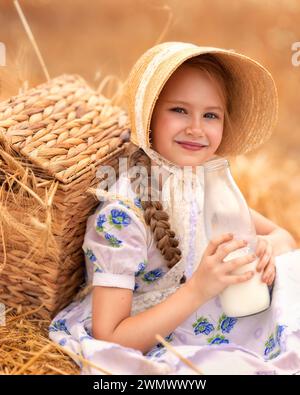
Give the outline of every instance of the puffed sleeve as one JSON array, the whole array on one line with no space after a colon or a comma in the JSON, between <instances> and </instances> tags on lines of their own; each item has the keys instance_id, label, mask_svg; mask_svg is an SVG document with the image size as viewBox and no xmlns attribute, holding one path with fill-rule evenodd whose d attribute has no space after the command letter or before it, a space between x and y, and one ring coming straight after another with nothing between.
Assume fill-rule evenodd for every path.
<instances>
[{"instance_id":1,"label":"puffed sleeve","mask_svg":"<svg viewBox=\"0 0 300 395\"><path fill-rule=\"evenodd\" d=\"M116 201L107 203L104 206L88 219L84 242L82 247L92 270L92 285L97 286L101 286L125 288L134 290L135 284L135 275L141 263L147 260L147 235L144 223L135 212L131 208Z\"/></svg>"}]
</instances>

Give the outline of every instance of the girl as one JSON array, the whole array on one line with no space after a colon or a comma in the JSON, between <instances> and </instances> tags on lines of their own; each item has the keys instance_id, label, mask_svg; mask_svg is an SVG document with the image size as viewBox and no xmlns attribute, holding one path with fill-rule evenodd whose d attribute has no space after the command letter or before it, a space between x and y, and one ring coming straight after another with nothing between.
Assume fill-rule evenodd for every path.
<instances>
[{"instance_id":1,"label":"girl","mask_svg":"<svg viewBox=\"0 0 300 395\"><path fill-rule=\"evenodd\" d=\"M145 177L137 184L125 171L110 189L106 199L88 219L83 249L86 257L87 281L93 288L81 301L76 301L59 313L49 328L51 339L114 374L183 374L192 372L184 363L157 341L155 335L160 334L179 352L199 367L206 374L260 374L295 373L300 370L300 267L298 262L300 255L293 238L289 233L255 211L251 209L258 237L256 254L223 262L226 255L246 245L227 234L213 240L206 240L203 224L203 163L216 157L242 154L256 148L268 139L277 116L277 93L272 77L261 65L245 56L226 50L176 42L167 42L155 46L144 53L131 70L125 89L131 128L130 170L135 165ZM226 286L250 280L253 271L241 275L233 274L236 269L254 260L259 257L257 268L264 282L273 287L271 308L261 313L244 318L226 317L220 305L218 295ZM85 365L82 372L100 374L97 369ZM194 171L182 173L186 167ZM160 172L153 177L155 167Z\"/></svg>"}]
</instances>

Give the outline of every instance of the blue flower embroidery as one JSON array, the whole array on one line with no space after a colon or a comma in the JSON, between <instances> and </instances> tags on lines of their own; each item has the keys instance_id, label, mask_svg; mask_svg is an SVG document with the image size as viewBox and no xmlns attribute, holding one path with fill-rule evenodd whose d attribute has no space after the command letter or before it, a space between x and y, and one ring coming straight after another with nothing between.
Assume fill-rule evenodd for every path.
<instances>
[{"instance_id":1,"label":"blue flower embroidery","mask_svg":"<svg viewBox=\"0 0 300 395\"><path fill-rule=\"evenodd\" d=\"M284 330L286 326L282 325L277 325L274 332L269 337L265 345L264 356L265 354L266 359L273 359L277 357L281 352L281 337Z\"/></svg>"},{"instance_id":2,"label":"blue flower embroidery","mask_svg":"<svg viewBox=\"0 0 300 395\"><path fill-rule=\"evenodd\" d=\"M150 351L150 352L145 355L147 356L151 356L158 357L162 355L166 352L166 348L164 347L162 343L158 343L154 348L154 349ZM167 336L166 335L165 340L169 343L173 340L174 336L173 332L172 332Z\"/></svg>"},{"instance_id":3,"label":"blue flower embroidery","mask_svg":"<svg viewBox=\"0 0 300 395\"><path fill-rule=\"evenodd\" d=\"M279 354L280 356L281 350L278 350L270 355L269 356L269 360L276 358Z\"/></svg>"},{"instance_id":4,"label":"blue flower embroidery","mask_svg":"<svg viewBox=\"0 0 300 395\"><path fill-rule=\"evenodd\" d=\"M138 288L139 290L139 286L136 282L135 285L134 290L135 292Z\"/></svg>"},{"instance_id":5,"label":"blue flower embroidery","mask_svg":"<svg viewBox=\"0 0 300 395\"><path fill-rule=\"evenodd\" d=\"M174 337L174 333L172 332L167 336L166 335L165 339L168 343L169 342L173 341Z\"/></svg>"},{"instance_id":6,"label":"blue flower embroidery","mask_svg":"<svg viewBox=\"0 0 300 395\"><path fill-rule=\"evenodd\" d=\"M135 275L136 277L140 275L141 274L143 274L145 269L147 265L147 261L146 261L139 263L137 272L135 272Z\"/></svg>"},{"instance_id":7,"label":"blue flower embroidery","mask_svg":"<svg viewBox=\"0 0 300 395\"><path fill-rule=\"evenodd\" d=\"M121 229L123 225L124 226L126 227L127 226L131 223L131 219L128 215L128 214L121 210L113 209L109 217L109 223L111 224L118 229Z\"/></svg>"},{"instance_id":8,"label":"blue flower embroidery","mask_svg":"<svg viewBox=\"0 0 300 395\"><path fill-rule=\"evenodd\" d=\"M229 342L230 341L223 336L223 335L218 334L212 337L213 338L208 339L208 341L210 345L217 344L228 344Z\"/></svg>"},{"instance_id":9,"label":"blue flower embroidery","mask_svg":"<svg viewBox=\"0 0 300 395\"><path fill-rule=\"evenodd\" d=\"M88 248L86 249L88 250L84 251L84 253L91 262L95 262L97 259L92 250Z\"/></svg>"},{"instance_id":10,"label":"blue flower embroidery","mask_svg":"<svg viewBox=\"0 0 300 395\"><path fill-rule=\"evenodd\" d=\"M152 270L145 274L144 275L142 278L145 282L150 283L156 280L161 277L164 273L163 272L160 268L159 268Z\"/></svg>"},{"instance_id":11,"label":"blue flower embroidery","mask_svg":"<svg viewBox=\"0 0 300 395\"><path fill-rule=\"evenodd\" d=\"M68 339L64 338L59 341L59 345L64 346L66 344L67 340Z\"/></svg>"},{"instance_id":12,"label":"blue flower embroidery","mask_svg":"<svg viewBox=\"0 0 300 395\"><path fill-rule=\"evenodd\" d=\"M106 233L105 234L105 239L109 241L110 245L113 247L119 248L121 246L122 242L122 241L118 239L114 236L112 234Z\"/></svg>"},{"instance_id":13,"label":"blue flower embroidery","mask_svg":"<svg viewBox=\"0 0 300 395\"><path fill-rule=\"evenodd\" d=\"M50 331L56 332L57 331L63 331L68 334L70 335L70 333L67 328L66 323L66 319L59 319L52 324L54 325L50 325L49 330Z\"/></svg>"},{"instance_id":14,"label":"blue flower embroidery","mask_svg":"<svg viewBox=\"0 0 300 395\"><path fill-rule=\"evenodd\" d=\"M285 328L285 326L283 325L277 325L276 330L276 341L279 346L280 346L280 342L282 334Z\"/></svg>"},{"instance_id":15,"label":"blue flower embroidery","mask_svg":"<svg viewBox=\"0 0 300 395\"><path fill-rule=\"evenodd\" d=\"M134 203L137 207L142 209L141 200L140 198L136 197L134 199Z\"/></svg>"},{"instance_id":16,"label":"blue flower embroidery","mask_svg":"<svg viewBox=\"0 0 300 395\"><path fill-rule=\"evenodd\" d=\"M102 214L97 217L96 228L96 230L100 232L103 232L104 228L103 225L107 220L104 214Z\"/></svg>"},{"instance_id":17,"label":"blue flower embroidery","mask_svg":"<svg viewBox=\"0 0 300 395\"><path fill-rule=\"evenodd\" d=\"M152 350L147 354L145 355L148 357L153 357L158 358L164 354L165 354L167 350L165 349L167 348L155 348Z\"/></svg>"},{"instance_id":18,"label":"blue flower embroidery","mask_svg":"<svg viewBox=\"0 0 300 395\"><path fill-rule=\"evenodd\" d=\"M197 320L193 325L195 335L203 334L208 335L214 330L214 326L210 323L209 323L207 319L203 317L201 317L197 319Z\"/></svg>"},{"instance_id":19,"label":"blue flower embroidery","mask_svg":"<svg viewBox=\"0 0 300 395\"><path fill-rule=\"evenodd\" d=\"M237 322L237 318L227 317L224 313L219 320L218 330L221 330L223 334L224 333L229 333Z\"/></svg>"},{"instance_id":20,"label":"blue flower embroidery","mask_svg":"<svg viewBox=\"0 0 300 395\"><path fill-rule=\"evenodd\" d=\"M273 333L269 338L265 344L265 348L264 355L267 356L268 356L268 353L269 355L271 351L273 351L276 345Z\"/></svg>"}]
</instances>

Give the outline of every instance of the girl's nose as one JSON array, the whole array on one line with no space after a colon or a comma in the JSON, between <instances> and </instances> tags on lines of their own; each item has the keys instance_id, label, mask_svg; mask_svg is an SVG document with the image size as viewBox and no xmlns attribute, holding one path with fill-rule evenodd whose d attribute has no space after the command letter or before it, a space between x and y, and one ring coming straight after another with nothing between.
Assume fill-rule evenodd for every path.
<instances>
[{"instance_id":1,"label":"girl's nose","mask_svg":"<svg viewBox=\"0 0 300 395\"><path fill-rule=\"evenodd\" d=\"M203 126L199 120L198 121L194 121L189 125L186 128L186 133L190 135L194 135L198 136L199 135L204 135Z\"/></svg>"},{"instance_id":2,"label":"girl's nose","mask_svg":"<svg viewBox=\"0 0 300 395\"><path fill-rule=\"evenodd\" d=\"M204 131L203 130L202 118L202 114L195 114L195 113L189 118L189 122L186 128L186 133L199 136L197 135L203 135Z\"/></svg>"}]
</instances>

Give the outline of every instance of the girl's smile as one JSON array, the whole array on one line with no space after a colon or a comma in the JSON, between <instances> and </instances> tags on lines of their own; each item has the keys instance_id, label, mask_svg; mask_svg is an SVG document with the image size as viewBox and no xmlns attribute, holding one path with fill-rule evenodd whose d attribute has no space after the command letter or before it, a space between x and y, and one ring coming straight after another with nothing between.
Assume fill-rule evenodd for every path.
<instances>
[{"instance_id":1,"label":"girl's smile","mask_svg":"<svg viewBox=\"0 0 300 395\"><path fill-rule=\"evenodd\" d=\"M185 149L193 151L198 151L202 149L203 149L209 145L207 144L202 144L195 142L183 140L182 141L178 141L174 140L184 149Z\"/></svg>"},{"instance_id":2,"label":"girl's smile","mask_svg":"<svg viewBox=\"0 0 300 395\"><path fill-rule=\"evenodd\" d=\"M152 145L155 150L168 160L181 166L195 166L203 163L214 155L221 142L223 130L225 105L224 101L221 97L217 82L200 70L195 67L187 65L181 65L172 75L165 85L156 103L153 113L151 123L151 131Z\"/></svg>"}]
</instances>

